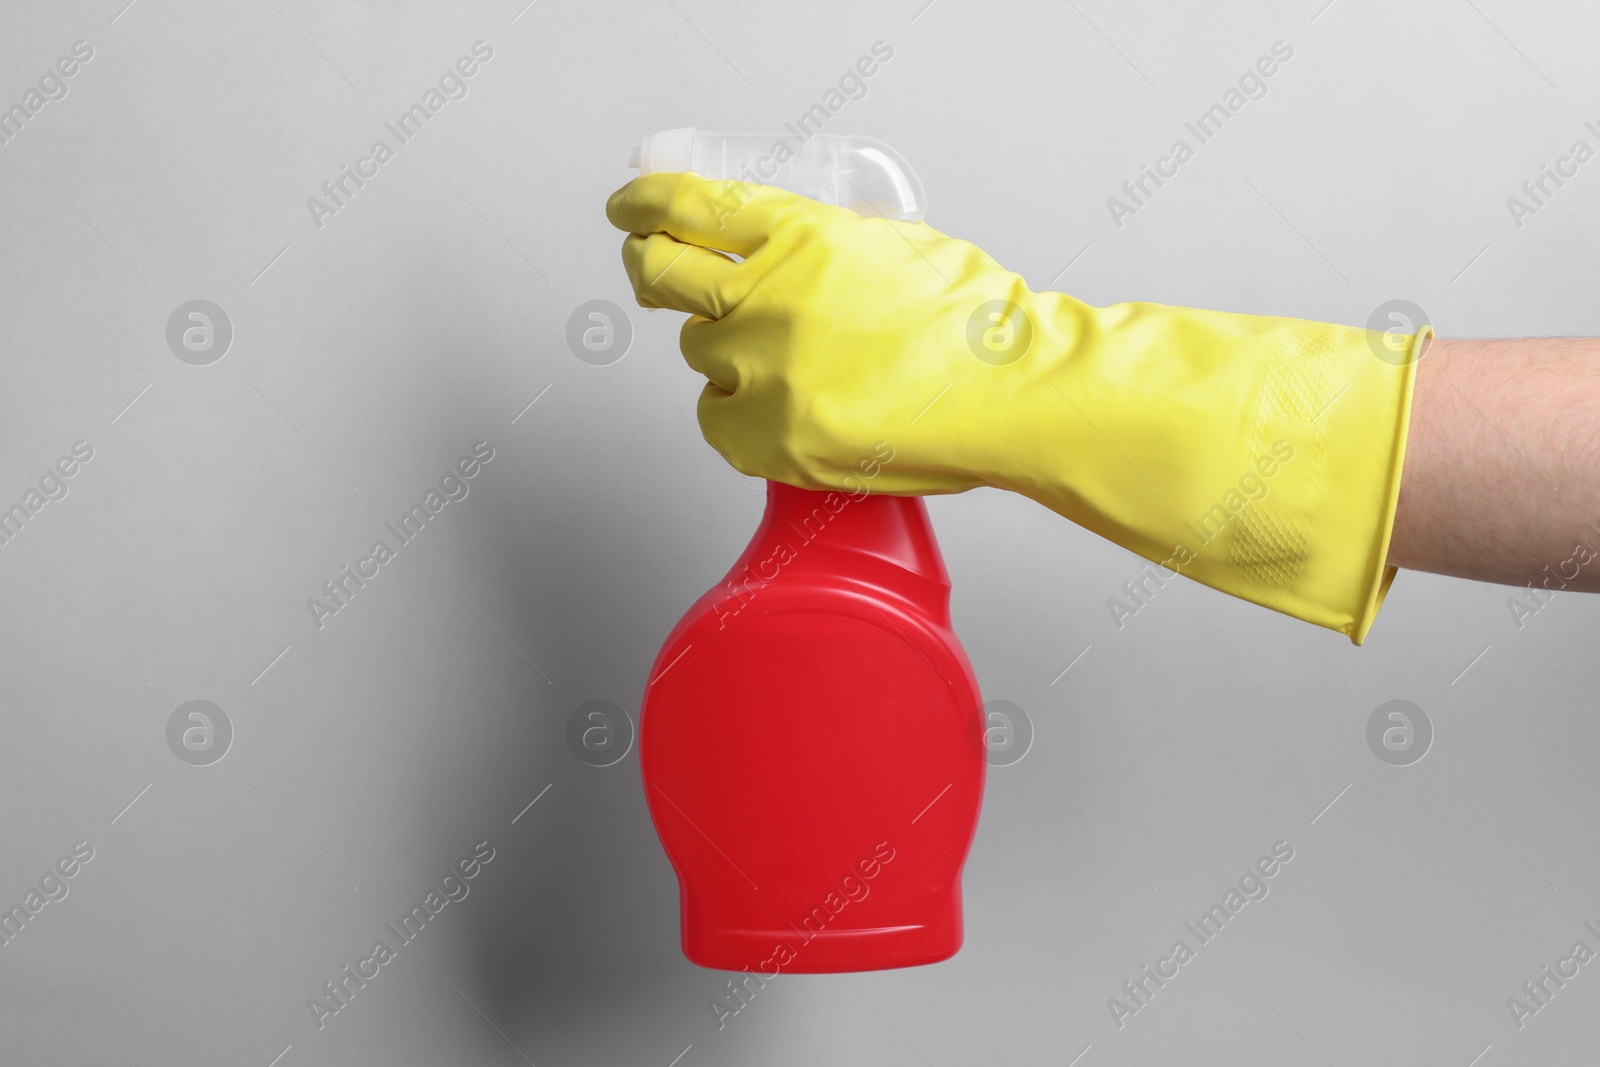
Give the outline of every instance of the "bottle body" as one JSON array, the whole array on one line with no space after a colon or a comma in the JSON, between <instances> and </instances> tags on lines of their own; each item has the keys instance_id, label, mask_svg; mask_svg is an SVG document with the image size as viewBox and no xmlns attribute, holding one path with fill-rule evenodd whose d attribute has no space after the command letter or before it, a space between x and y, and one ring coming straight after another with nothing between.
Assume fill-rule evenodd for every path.
<instances>
[{"instance_id":1,"label":"bottle body","mask_svg":"<svg viewBox=\"0 0 1600 1067\"><path fill-rule=\"evenodd\" d=\"M870 494L820 493L769 482L767 511L751 543L722 583L701 597L673 630L652 669L641 714L641 766L652 819L679 878L684 952L702 966L761 974L851 971L929 963L951 956L962 943L960 873L975 830L984 777L981 698L969 663L948 622L948 579L921 499Z\"/></svg>"}]
</instances>

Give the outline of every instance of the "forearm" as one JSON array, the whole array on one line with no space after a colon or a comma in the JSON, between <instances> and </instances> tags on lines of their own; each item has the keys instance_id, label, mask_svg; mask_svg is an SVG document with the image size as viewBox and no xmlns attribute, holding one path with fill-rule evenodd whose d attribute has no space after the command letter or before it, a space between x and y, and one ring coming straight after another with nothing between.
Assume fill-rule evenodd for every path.
<instances>
[{"instance_id":1,"label":"forearm","mask_svg":"<svg viewBox=\"0 0 1600 1067\"><path fill-rule=\"evenodd\" d=\"M1434 340L1419 363L1398 506L1388 560L1396 566L1506 584L1541 584L1552 575L1570 589L1600 592L1600 339Z\"/></svg>"}]
</instances>

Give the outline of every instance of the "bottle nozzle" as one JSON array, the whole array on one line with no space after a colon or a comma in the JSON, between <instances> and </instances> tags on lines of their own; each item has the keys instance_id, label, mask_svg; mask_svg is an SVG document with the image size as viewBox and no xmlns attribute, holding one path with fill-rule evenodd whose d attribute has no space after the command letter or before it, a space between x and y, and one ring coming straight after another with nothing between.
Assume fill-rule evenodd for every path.
<instances>
[{"instance_id":1,"label":"bottle nozzle","mask_svg":"<svg viewBox=\"0 0 1600 1067\"><path fill-rule=\"evenodd\" d=\"M691 171L707 178L742 181L779 187L825 203L846 207L864 216L913 221L924 219L927 208L923 189L906 161L890 147L871 138L816 133L802 140L787 134L738 133L687 128L660 132L644 138L630 153L629 165L645 174L663 171Z\"/></svg>"}]
</instances>

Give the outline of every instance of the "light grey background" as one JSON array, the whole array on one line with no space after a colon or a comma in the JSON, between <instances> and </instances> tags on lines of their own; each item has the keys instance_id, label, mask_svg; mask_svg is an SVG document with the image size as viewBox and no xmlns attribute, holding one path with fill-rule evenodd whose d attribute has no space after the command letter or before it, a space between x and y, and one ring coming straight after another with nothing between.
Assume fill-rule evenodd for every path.
<instances>
[{"instance_id":1,"label":"light grey background","mask_svg":"<svg viewBox=\"0 0 1600 1067\"><path fill-rule=\"evenodd\" d=\"M1600 964L1590 965L1519 1031L1505 1001L1600 921L1597 599L1563 594L1518 627L1503 588L1402 573L1365 647L1180 581L1117 629L1106 604L1139 562L1027 501L987 490L928 502L954 583L954 617L987 696L1025 707L1037 733L1026 759L992 771L966 879L967 946L949 963L898 972L779 978L719 1031L708 1004L726 978L680 958L675 880L648 821L634 751L609 769L584 765L563 740L572 708L606 698L636 714L652 655L676 618L734 559L759 518L761 486L724 466L691 425L699 383L675 353L679 316L634 308L602 208L639 136L679 125L774 130L812 105L879 39L895 54L828 126L888 139L916 165L941 230L972 239L1030 280L1100 304L1140 299L1361 323L1386 299L1413 299L1452 335L1596 333L1597 161L1518 230L1504 202L1600 118L1594 5L1506 0L994 3L745 5L707 0L371 3L11 0L0 33L0 101L9 105L80 38L96 55L0 154L5 364L0 391L0 500L9 507L78 439L96 455L0 555L0 903L14 903L78 840L96 855L0 954L0 1061L9 1064L970 1064L1560 1064L1592 1060L1600 1013ZM319 631L304 604L480 439L496 457L396 561ZM1106 1004L1279 839L1296 849L1270 889L1120 1030ZM306 1001L481 840L497 855L414 943L319 1031ZM1145 209L1115 228L1104 202L1280 39L1295 56ZM318 230L304 204L480 38L495 54L412 143ZM588 366L564 342L568 313L591 298L628 305L636 339L620 363ZM1394 768L1367 749L1367 717L1391 698L1424 707L1437 735L1421 763ZM236 336L220 363L191 367L166 348L168 314L197 297L225 308ZM196 768L168 750L167 717L194 698L223 707L236 732L226 759Z\"/></svg>"}]
</instances>

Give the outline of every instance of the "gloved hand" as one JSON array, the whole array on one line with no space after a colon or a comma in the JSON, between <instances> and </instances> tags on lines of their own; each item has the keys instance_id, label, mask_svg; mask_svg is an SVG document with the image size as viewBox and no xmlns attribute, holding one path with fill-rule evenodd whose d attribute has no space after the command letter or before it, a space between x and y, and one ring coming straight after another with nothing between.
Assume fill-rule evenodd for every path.
<instances>
[{"instance_id":1,"label":"gloved hand","mask_svg":"<svg viewBox=\"0 0 1600 1067\"><path fill-rule=\"evenodd\" d=\"M622 257L640 304L689 312L680 343L688 365L710 379L697 406L704 437L741 472L808 488L852 490L882 441L894 450L871 484L893 494L935 494L989 485L1019 492L1147 559L1225 592L1363 640L1395 570L1385 563L1399 485L1416 357L1428 328L1397 346L1386 336L1344 326L1133 303L1094 308L1063 294L1034 292L978 248L923 225L866 218L770 187L676 174L638 177L610 197L607 218L628 233Z\"/></svg>"}]
</instances>

